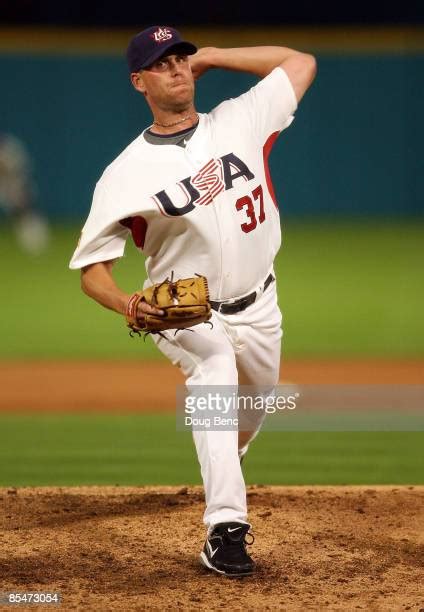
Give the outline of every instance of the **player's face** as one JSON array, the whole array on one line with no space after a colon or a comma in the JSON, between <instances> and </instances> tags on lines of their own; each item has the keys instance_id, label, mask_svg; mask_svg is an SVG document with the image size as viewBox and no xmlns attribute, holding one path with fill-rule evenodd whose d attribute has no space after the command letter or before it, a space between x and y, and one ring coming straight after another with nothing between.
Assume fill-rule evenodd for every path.
<instances>
[{"instance_id":1,"label":"player's face","mask_svg":"<svg viewBox=\"0 0 424 612\"><path fill-rule=\"evenodd\" d=\"M194 95L194 79L192 74L189 60L187 55L173 54L161 58L152 64L149 68L138 73L138 78L133 80L134 86L146 96L146 98L153 111L156 107L164 111L175 111L179 112L189 108L192 104Z\"/></svg>"}]
</instances>

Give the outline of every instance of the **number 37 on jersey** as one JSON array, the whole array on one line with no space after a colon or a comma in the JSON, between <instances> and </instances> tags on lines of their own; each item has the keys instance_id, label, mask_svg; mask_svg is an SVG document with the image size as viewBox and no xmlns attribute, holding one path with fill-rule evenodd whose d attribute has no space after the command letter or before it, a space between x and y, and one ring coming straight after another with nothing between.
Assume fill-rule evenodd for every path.
<instances>
[{"instance_id":1,"label":"number 37 on jersey","mask_svg":"<svg viewBox=\"0 0 424 612\"><path fill-rule=\"evenodd\" d=\"M175 217L186 215L196 207L211 204L216 196L221 192L231 190L236 179L242 178L246 181L253 179L254 175L245 163L232 152L217 159L210 159L194 177L187 177L176 184L174 188L169 188L156 193L153 197L162 215ZM240 226L243 232L249 233L265 220L264 198L262 186L258 185L251 192L236 200L235 207L237 211L244 211L245 217L241 222Z\"/></svg>"}]
</instances>

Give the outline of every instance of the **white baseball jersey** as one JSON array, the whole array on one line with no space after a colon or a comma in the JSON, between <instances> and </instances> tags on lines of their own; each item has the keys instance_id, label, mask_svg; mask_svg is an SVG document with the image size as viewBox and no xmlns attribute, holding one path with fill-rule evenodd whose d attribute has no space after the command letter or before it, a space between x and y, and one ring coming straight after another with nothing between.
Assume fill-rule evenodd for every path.
<instances>
[{"instance_id":1,"label":"white baseball jersey","mask_svg":"<svg viewBox=\"0 0 424 612\"><path fill-rule=\"evenodd\" d=\"M297 103L292 86L284 70L278 67L247 92L235 99L226 100L208 114L200 114L198 127L185 147L173 145L155 145L148 142L141 133L107 168L97 184L90 213L82 232L81 239L70 263L70 268L75 269L94 263L118 258L123 255L127 237L131 233L135 243L145 253L148 278L152 283L159 282L174 272L174 278L189 277L197 273L207 277L212 300L222 300L234 298L250 293L262 282L270 271L281 241L279 213L268 169L268 155L278 134L291 123Z\"/></svg>"}]
</instances>

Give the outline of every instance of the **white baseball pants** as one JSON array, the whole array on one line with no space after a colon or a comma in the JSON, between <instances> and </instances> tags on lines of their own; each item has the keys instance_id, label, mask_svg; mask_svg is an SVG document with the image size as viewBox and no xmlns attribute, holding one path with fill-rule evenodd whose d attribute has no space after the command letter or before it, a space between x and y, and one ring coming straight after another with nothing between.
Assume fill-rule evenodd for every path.
<instances>
[{"instance_id":1,"label":"white baseball pants","mask_svg":"<svg viewBox=\"0 0 424 612\"><path fill-rule=\"evenodd\" d=\"M266 385L272 388L278 383L281 347L281 313L277 303L276 286L275 280L248 308L238 314L226 315L213 311L212 320L213 328L206 324L196 326L193 332L182 330L174 336L174 332L166 332L166 339L159 336L154 338L159 349L175 364L179 366L186 378L186 385ZM234 521L247 522L246 488L239 460L239 451L244 452L248 448L239 449L238 431L192 431L204 485L206 504L204 523L210 528L217 523ZM258 433L265 415L261 410L255 416L251 411L246 417L244 413L239 416L239 428L251 431L250 440ZM249 423L243 422L243 418L249 419Z\"/></svg>"}]
</instances>

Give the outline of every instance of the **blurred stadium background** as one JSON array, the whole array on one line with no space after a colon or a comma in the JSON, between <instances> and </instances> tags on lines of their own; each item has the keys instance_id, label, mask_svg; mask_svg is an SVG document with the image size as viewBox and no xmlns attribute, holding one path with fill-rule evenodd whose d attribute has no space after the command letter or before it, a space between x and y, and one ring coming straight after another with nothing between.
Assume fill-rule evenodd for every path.
<instances>
[{"instance_id":1,"label":"blurred stadium background","mask_svg":"<svg viewBox=\"0 0 424 612\"><path fill-rule=\"evenodd\" d=\"M100 360L137 361L162 360L151 343L130 342L119 318L91 303L79 290L79 275L66 269L89 208L94 184L107 164L151 121L146 106L130 87L123 53L130 36L152 23L172 23L198 45L234 46L280 44L314 53L318 61L318 78L300 106L294 124L276 142L270 161L281 213L284 244L277 261L280 297L285 319L284 360L367 359L424 362L423 278L424 210L424 169L422 147L424 136L424 7L418 2L392 8L361 2L336 10L301 2L289 7L262 3L260 16L251 2L203 3L201 14L194 2L161 4L161 10L141 8L130 2L32 2L21 0L0 7L0 70L2 77L0 133L14 135L28 151L31 200L37 215L48 222L45 248L27 248L16 218L4 201L0 211L0 250L2 265L1 386L8 398L14 390L6 366L13 362L22 373L22 388L34 362L61 363ZM173 414L128 415L125 405L117 405L115 414L29 414L30 405L15 413L4 399L0 416L0 485L107 483L135 484L200 482L190 437L176 432ZM246 466L247 481L274 483L422 483L422 432L394 433L265 434L255 442L255 456ZM198 82L197 107L204 113L225 97L236 96L255 81L250 76L214 71ZM142 258L130 244L124 261L116 267L121 284L129 290L141 284L145 274ZM133 380L134 394L144 394Z\"/></svg>"}]
</instances>

